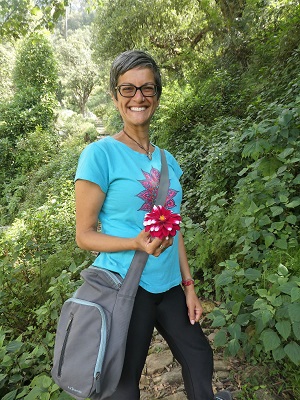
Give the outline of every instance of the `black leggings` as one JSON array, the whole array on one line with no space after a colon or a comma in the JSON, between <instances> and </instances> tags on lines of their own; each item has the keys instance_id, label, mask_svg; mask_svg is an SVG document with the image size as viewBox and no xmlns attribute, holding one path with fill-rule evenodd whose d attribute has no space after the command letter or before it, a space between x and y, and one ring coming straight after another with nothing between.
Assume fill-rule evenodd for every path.
<instances>
[{"instance_id":1,"label":"black leggings","mask_svg":"<svg viewBox=\"0 0 300 400\"><path fill-rule=\"evenodd\" d=\"M167 342L174 356L181 365L183 378L188 400L213 400L212 383L213 357L211 348L199 324L191 325L187 313L187 309L184 292L179 285L164 293L151 294L139 286L134 306L128 334L124 366L120 382L115 393L108 400L140 400L139 382L148 352L154 326Z\"/></svg>"}]
</instances>

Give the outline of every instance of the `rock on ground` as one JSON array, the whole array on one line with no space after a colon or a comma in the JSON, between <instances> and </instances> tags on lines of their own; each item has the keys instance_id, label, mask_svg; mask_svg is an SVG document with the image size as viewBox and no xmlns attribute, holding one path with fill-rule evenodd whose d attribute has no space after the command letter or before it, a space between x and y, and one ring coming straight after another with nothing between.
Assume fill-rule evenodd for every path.
<instances>
[{"instance_id":1,"label":"rock on ground","mask_svg":"<svg viewBox=\"0 0 300 400\"><path fill-rule=\"evenodd\" d=\"M173 356L162 336L155 331L140 383L141 396L141 400L165 399L166 400L187 400L184 388L181 372L181 368ZM214 372L213 387L215 392L223 389L236 390L234 386L231 383L230 377L232 370L232 365L229 360L219 359L215 356L214 365Z\"/></svg>"}]
</instances>

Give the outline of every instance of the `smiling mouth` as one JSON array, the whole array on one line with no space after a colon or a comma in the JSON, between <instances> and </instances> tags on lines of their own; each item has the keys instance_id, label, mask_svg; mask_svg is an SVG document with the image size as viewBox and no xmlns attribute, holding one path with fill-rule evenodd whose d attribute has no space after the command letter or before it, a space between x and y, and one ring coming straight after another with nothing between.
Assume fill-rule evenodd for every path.
<instances>
[{"instance_id":1,"label":"smiling mouth","mask_svg":"<svg viewBox=\"0 0 300 400\"><path fill-rule=\"evenodd\" d=\"M130 110L135 112L139 112L147 110L146 109L146 107L130 107Z\"/></svg>"}]
</instances>

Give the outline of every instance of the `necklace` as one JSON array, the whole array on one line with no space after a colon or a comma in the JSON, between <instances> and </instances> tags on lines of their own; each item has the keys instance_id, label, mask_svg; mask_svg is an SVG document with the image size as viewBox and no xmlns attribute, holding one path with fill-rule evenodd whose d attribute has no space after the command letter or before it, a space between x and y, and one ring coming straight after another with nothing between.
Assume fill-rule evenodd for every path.
<instances>
[{"instance_id":1,"label":"necklace","mask_svg":"<svg viewBox=\"0 0 300 400\"><path fill-rule=\"evenodd\" d=\"M133 141L142 149L145 151L149 160L152 160L152 155L150 149L150 142L148 145L148 149L147 149L138 142L133 138L123 129L123 131L125 134L127 136Z\"/></svg>"}]
</instances>

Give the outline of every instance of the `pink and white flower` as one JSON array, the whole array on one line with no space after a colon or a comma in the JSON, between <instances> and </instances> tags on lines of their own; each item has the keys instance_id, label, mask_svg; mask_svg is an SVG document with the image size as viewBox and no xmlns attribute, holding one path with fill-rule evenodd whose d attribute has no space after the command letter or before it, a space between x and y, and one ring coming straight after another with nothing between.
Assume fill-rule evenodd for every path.
<instances>
[{"instance_id":1,"label":"pink and white flower","mask_svg":"<svg viewBox=\"0 0 300 400\"><path fill-rule=\"evenodd\" d=\"M175 236L178 230L180 230L180 226L181 218L180 214L173 213L173 212L160 205L153 207L152 211L146 214L144 220L143 224L145 227L145 231L150 233L152 237L157 237L162 240L164 238L170 236Z\"/></svg>"}]
</instances>

